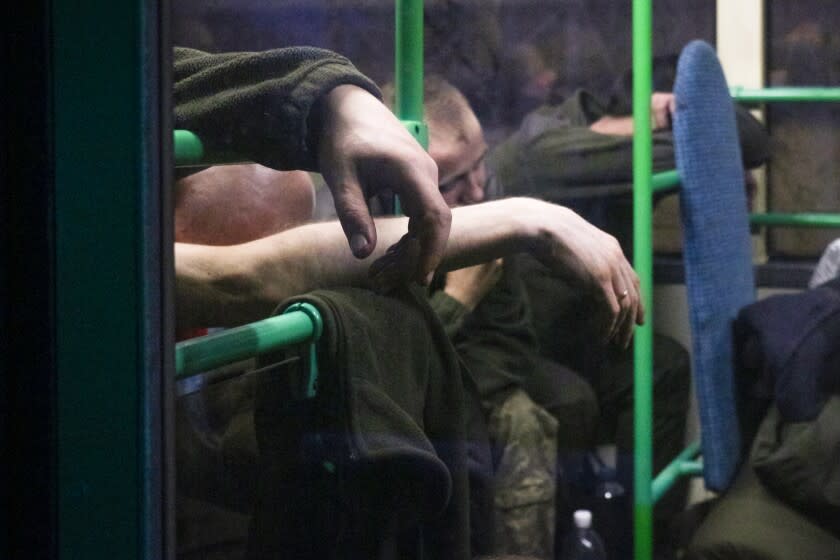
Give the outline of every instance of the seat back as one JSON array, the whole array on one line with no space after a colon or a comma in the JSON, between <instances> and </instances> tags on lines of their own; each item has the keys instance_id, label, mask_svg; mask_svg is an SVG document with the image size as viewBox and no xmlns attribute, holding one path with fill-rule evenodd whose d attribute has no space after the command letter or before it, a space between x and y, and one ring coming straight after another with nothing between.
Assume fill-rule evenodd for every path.
<instances>
[{"instance_id":1,"label":"seat back","mask_svg":"<svg viewBox=\"0 0 840 560\"><path fill-rule=\"evenodd\" d=\"M684 237L684 256L692 345L692 366L699 412L705 485L711 490L721 491L728 487L740 462L741 440L737 415L733 359L732 324L740 308L754 301L755 293L745 184L733 103L720 64L712 47L703 41L692 41L680 54L674 91L678 103L673 125L677 166L682 184L680 203Z\"/></svg>"}]
</instances>

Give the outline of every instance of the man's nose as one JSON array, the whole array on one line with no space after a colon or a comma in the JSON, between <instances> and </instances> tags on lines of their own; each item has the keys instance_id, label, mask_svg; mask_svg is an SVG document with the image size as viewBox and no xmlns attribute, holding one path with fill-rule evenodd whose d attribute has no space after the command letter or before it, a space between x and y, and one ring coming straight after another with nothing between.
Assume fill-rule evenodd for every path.
<instances>
[{"instance_id":1,"label":"man's nose","mask_svg":"<svg viewBox=\"0 0 840 560\"><path fill-rule=\"evenodd\" d=\"M465 195L465 202L470 203L474 203L481 202L484 198L484 174L478 170L473 170L468 175L467 179L468 183Z\"/></svg>"}]
</instances>

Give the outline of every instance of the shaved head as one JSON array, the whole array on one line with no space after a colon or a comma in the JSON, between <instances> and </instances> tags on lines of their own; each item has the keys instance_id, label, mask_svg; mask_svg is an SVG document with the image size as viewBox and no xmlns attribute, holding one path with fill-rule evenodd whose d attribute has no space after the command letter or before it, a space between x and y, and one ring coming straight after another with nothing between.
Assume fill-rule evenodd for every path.
<instances>
[{"instance_id":1,"label":"shaved head","mask_svg":"<svg viewBox=\"0 0 840 560\"><path fill-rule=\"evenodd\" d=\"M466 97L452 84L439 75L430 75L424 78L424 116L429 128L429 154L438 166L440 191L450 207L483 201L486 178L484 159L487 148L482 128ZM385 101L391 107L394 103L394 89L390 83L382 88Z\"/></svg>"},{"instance_id":2,"label":"shaved head","mask_svg":"<svg viewBox=\"0 0 840 560\"><path fill-rule=\"evenodd\" d=\"M179 242L210 245L232 245L246 242L271 235L303 223L310 219L314 208L314 190L313 183L308 173L303 171L277 171L255 164L215 166L191 175L178 181L175 197L175 240Z\"/></svg>"}]
</instances>

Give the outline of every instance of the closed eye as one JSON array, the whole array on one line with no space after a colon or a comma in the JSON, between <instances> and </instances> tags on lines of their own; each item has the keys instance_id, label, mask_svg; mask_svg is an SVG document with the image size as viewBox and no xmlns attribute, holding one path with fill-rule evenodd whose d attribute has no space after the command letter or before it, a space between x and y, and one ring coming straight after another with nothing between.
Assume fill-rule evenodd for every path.
<instances>
[{"instance_id":1,"label":"closed eye","mask_svg":"<svg viewBox=\"0 0 840 560\"><path fill-rule=\"evenodd\" d=\"M442 193L446 193L452 191L459 183L465 179L472 173L478 170L483 164L487 154L488 150L485 150L481 155L468 170L439 184L439 191Z\"/></svg>"}]
</instances>

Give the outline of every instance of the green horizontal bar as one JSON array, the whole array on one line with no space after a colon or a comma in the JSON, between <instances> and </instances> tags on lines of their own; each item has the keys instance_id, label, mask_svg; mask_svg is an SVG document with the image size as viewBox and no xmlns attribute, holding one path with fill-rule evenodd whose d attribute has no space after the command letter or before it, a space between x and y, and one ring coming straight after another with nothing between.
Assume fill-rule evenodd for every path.
<instances>
[{"instance_id":1,"label":"green horizontal bar","mask_svg":"<svg viewBox=\"0 0 840 560\"><path fill-rule=\"evenodd\" d=\"M750 221L752 225L775 226L799 227L808 228L836 228L840 227L840 214L832 213L763 213L761 214L751 214Z\"/></svg>"},{"instance_id":2,"label":"green horizontal bar","mask_svg":"<svg viewBox=\"0 0 840 560\"><path fill-rule=\"evenodd\" d=\"M703 472L703 464L702 460L696 460L692 461L685 461L680 464L680 472L682 475L693 476L701 475Z\"/></svg>"},{"instance_id":3,"label":"green horizontal bar","mask_svg":"<svg viewBox=\"0 0 840 560\"><path fill-rule=\"evenodd\" d=\"M302 309L217 333L181 342L176 345L176 379L203 372L237 361L257 356L288 346L314 340L320 337L322 326L321 318L316 309L308 304L302 304Z\"/></svg>"},{"instance_id":4,"label":"green horizontal bar","mask_svg":"<svg viewBox=\"0 0 840 560\"><path fill-rule=\"evenodd\" d=\"M174 130L174 144L175 162L176 166L181 165L194 165L200 163L204 157L204 149L201 140L193 133L187 130Z\"/></svg>"},{"instance_id":5,"label":"green horizontal bar","mask_svg":"<svg viewBox=\"0 0 840 560\"><path fill-rule=\"evenodd\" d=\"M688 446L668 465L655 478L652 482L652 494L653 502L655 503L681 477L690 474L699 474L702 470L702 465L694 461L690 461L699 453L700 446L700 442L694 442ZM696 465L700 465L699 470Z\"/></svg>"},{"instance_id":6,"label":"green horizontal bar","mask_svg":"<svg viewBox=\"0 0 840 560\"><path fill-rule=\"evenodd\" d=\"M753 225L797 227L806 228L840 228L840 213L755 213L750 215L750 221ZM652 179L654 192L662 192L680 184L680 179L677 169L654 174Z\"/></svg>"},{"instance_id":7,"label":"green horizontal bar","mask_svg":"<svg viewBox=\"0 0 840 560\"><path fill-rule=\"evenodd\" d=\"M681 181L677 170L671 170L654 174L652 177L652 188L654 192L659 192L667 190L679 185Z\"/></svg>"},{"instance_id":8,"label":"green horizontal bar","mask_svg":"<svg viewBox=\"0 0 840 560\"><path fill-rule=\"evenodd\" d=\"M777 87L753 89L736 86L730 88L730 93L735 100L745 102L840 102L840 88L836 87Z\"/></svg>"}]
</instances>

